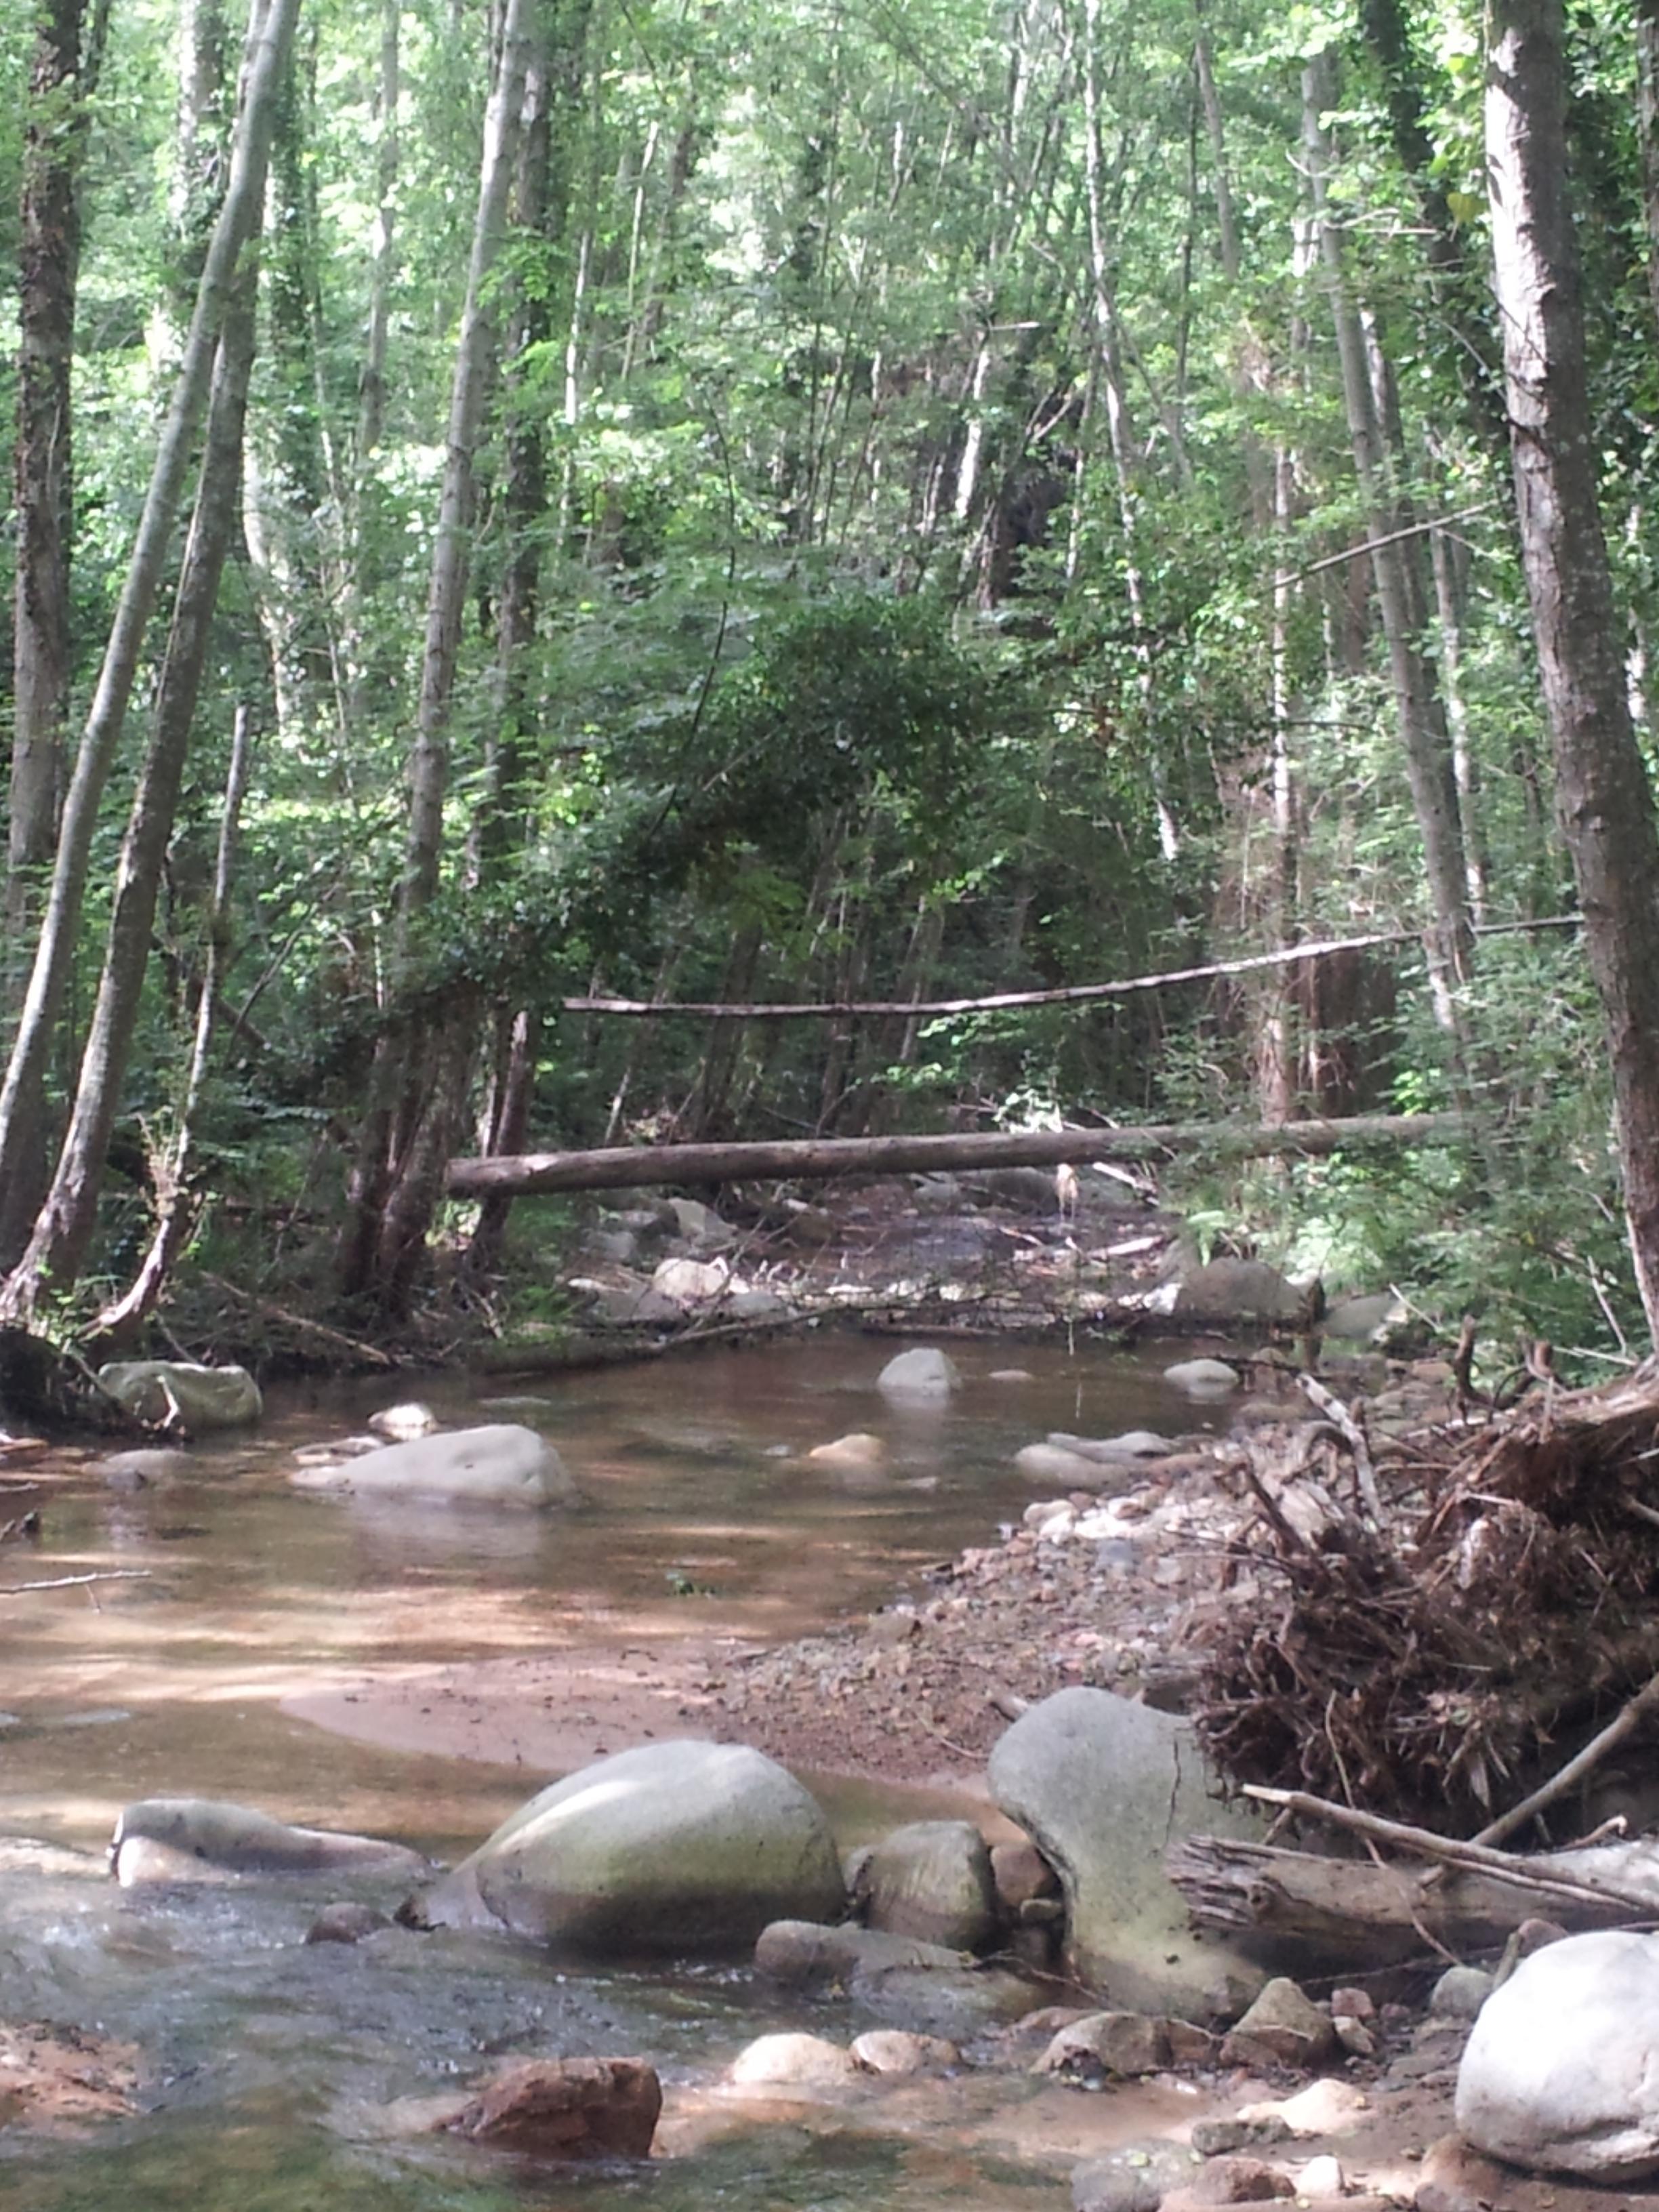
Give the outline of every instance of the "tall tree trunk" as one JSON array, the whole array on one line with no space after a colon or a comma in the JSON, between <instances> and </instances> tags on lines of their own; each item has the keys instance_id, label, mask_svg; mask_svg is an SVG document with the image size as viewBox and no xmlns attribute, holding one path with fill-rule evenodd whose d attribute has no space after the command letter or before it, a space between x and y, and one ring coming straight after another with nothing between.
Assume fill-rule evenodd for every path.
<instances>
[{"instance_id":1,"label":"tall tree trunk","mask_svg":"<svg viewBox=\"0 0 1659 2212\"><path fill-rule=\"evenodd\" d=\"M1559 0L1491 0L1486 102L1486 140L1497 295L1503 329L1514 478L1522 550L1555 759L1557 811L1577 884L1587 954L1604 1011L1616 1102L1618 1142L1631 1246L1650 1336L1659 1344L1659 849L1652 796L1627 707L1622 643L1599 507L1595 441L1587 383L1581 266L1568 197L1562 13Z\"/></svg>"},{"instance_id":2,"label":"tall tree trunk","mask_svg":"<svg viewBox=\"0 0 1659 2212\"><path fill-rule=\"evenodd\" d=\"M128 1291L99 1312L96 1332L116 1344L130 1340L157 1304L193 1220L188 1197L187 1173L197 1111L207 1073L219 995L229 963L231 946L230 881L241 805L246 791L252 750L251 716L246 702L238 702L222 808L213 886L206 919L206 941L191 1057L179 1096L171 1139L152 1165L156 1193L156 1218L149 1246Z\"/></svg>"},{"instance_id":3,"label":"tall tree trunk","mask_svg":"<svg viewBox=\"0 0 1659 2212\"><path fill-rule=\"evenodd\" d=\"M486 112L478 196L452 387L444 471L432 561L416 729L408 769L410 815L397 905L392 973L392 1016L376 1054L369 1106L351 1182L352 1220L345 1244L342 1280L348 1295L372 1291L392 1307L406 1291L430 1213L420 1194L441 1188L429 1176L422 1126L430 1111L457 1097L452 1059L459 1048L452 1021L441 1024L447 1062L434 1086L423 1063L434 1037L413 1005L421 959L420 926L438 890L443 849L443 809L448 788L452 710L469 570L475 499L475 453L494 352L486 294L504 228L535 15L535 0L507 0L500 51Z\"/></svg>"},{"instance_id":4,"label":"tall tree trunk","mask_svg":"<svg viewBox=\"0 0 1659 2212\"><path fill-rule=\"evenodd\" d=\"M244 90L226 195L204 261L190 331L156 456L129 565L63 809L53 872L28 984L0 1095L0 1190L39 1152L46 1072L77 934L97 810L124 722L207 392L222 324L243 247L258 232L276 89L300 0L254 0L244 69ZM0 1250L0 1265L15 1255Z\"/></svg>"},{"instance_id":5,"label":"tall tree trunk","mask_svg":"<svg viewBox=\"0 0 1659 2212\"><path fill-rule=\"evenodd\" d=\"M21 218L15 520L14 717L6 875L0 911L0 1036L7 1035L25 993L28 954L56 840L70 702L72 494L72 365L81 242L78 176L106 23L108 0L98 0L90 29L83 32L84 0L53 0L39 11L25 139ZM46 1118L39 1098L27 1117L33 1156L19 1154L0 1187L0 1257L17 1249L45 1185Z\"/></svg>"},{"instance_id":6,"label":"tall tree trunk","mask_svg":"<svg viewBox=\"0 0 1659 2212\"><path fill-rule=\"evenodd\" d=\"M1341 237L1330 214L1326 186L1333 155L1323 118L1337 104L1334 56L1328 50L1308 65L1304 80L1304 148L1334 326L1352 448L1373 544L1371 563L1388 654L1391 687L1410 792L1422 842L1433 921L1426 948L1437 1012L1444 1028L1456 1030L1456 989L1467 976L1472 948L1465 866L1449 739L1433 669L1421 646L1427 600L1418 568L1421 539L1397 535L1413 521L1404 494L1394 483L1386 427L1387 395L1380 406L1360 319L1349 296Z\"/></svg>"},{"instance_id":7,"label":"tall tree trunk","mask_svg":"<svg viewBox=\"0 0 1659 2212\"><path fill-rule=\"evenodd\" d=\"M148 749L140 769L120 860L99 989L82 1055L76 1092L53 1179L27 1247L0 1293L0 1316L27 1316L41 1288L66 1291L78 1277L93 1233L110 1138L120 1101L148 963L158 892L208 651L222 571L236 519L243 424L254 347L258 258L252 249L242 258L217 351L198 494L179 580Z\"/></svg>"}]
</instances>

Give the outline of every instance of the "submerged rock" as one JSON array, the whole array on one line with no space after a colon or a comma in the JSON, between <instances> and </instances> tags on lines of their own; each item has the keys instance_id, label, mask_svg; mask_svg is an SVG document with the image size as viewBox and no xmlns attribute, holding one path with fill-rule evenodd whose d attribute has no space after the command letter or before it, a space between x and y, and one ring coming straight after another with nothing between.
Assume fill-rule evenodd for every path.
<instances>
[{"instance_id":1,"label":"submerged rock","mask_svg":"<svg viewBox=\"0 0 1659 2212\"><path fill-rule=\"evenodd\" d=\"M1659 1936L1605 1930L1572 1936L1532 1954L1483 2004L1462 2056L1455 2094L1455 2119L1461 2133L1478 2151L1529 2168L1601 2179L1633 2180L1659 2170Z\"/></svg>"},{"instance_id":2,"label":"submerged rock","mask_svg":"<svg viewBox=\"0 0 1659 2212\"><path fill-rule=\"evenodd\" d=\"M886 1448L879 1437L870 1432L854 1432L811 1448L805 1455L811 1461L836 1467L861 1470L878 1470L885 1465Z\"/></svg>"},{"instance_id":3,"label":"submerged rock","mask_svg":"<svg viewBox=\"0 0 1659 2212\"><path fill-rule=\"evenodd\" d=\"M261 1394L252 1377L240 1366L212 1367L184 1362L136 1361L106 1364L97 1371L100 1386L137 1419L157 1425L178 1425L194 1433L251 1425L258 1422L263 1410Z\"/></svg>"},{"instance_id":4,"label":"submerged rock","mask_svg":"<svg viewBox=\"0 0 1659 2212\"><path fill-rule=\"evenodd\" d=\"M1267 1978L1244 1952L1221 1937L1193 1930L1185 1901L1164 1871L1164 1853L1174 1837L1195 1831L1255 1838L1262 1832L1260 1819L1213 1796L1194 1733L1186 1721L1097 1689L1077 1687L1060 1692L1035 1705L1006 1730L992 1751L988 1777L999 1807L1030 1834L1059 1875L1066 1904L1068 1963L1085 1985L1102 1990L1115 2004L1196 2020L1233 2016Z\"/></svg>"},{"instance_id":5,"label":"submerged rock","mask_svg":"<svg viewBox=\"0 0 1659 2212\"><path fill-rule=\"evenodd\" d=\"M757 1942L754 1961L757 1973L785 1984L811 1989L846 1984L857 1975L895 1970L961 1971L972 1964L965 1954L938 1944L846 1923L834 1924L785 1917L766 1926Z\"/></svg>"},{"instance_id":6,"label":"submerged rock","mask_svg":"<svg viewBox=\"0 0 1659 2212\"><path fill-rule=\"evenodd\" d=\"M814 1799L786 1770L748 1747L672 1740L617 1754L578 1771L533 1798L428 1893L421 1907L431 1925L502 1925L514 1933L592 1956L729 1952L749 1945L770 1922L791 1916L821 1917L839 1911L845 1899L841 1869L827 1820Z\"/></svg>"},{"instance_id":7,"label":"submerged rock","mask_svg":"<svg viewBox=\"0 0 1659 2212\"><path fill-rule=\"evenodd\" d=\"M850 2047L853 2057L866 2070L880 2075L898 2076L948 2069L961 2064L962 2055L958 2045L950 2039L890 2028L880 2028L865 2032L854 2039Z\"/></svg>"},{"instance_id":8,"label":"submerged rock","mask_svg":"<svg viewBox=\"0 0 1659 2212\"><path fill-rule=\"evenodd\" d=\"M300 1469L289 1478L296 1486L343 1492L362 1496L399 1496L537 1507L574 1500L574 1486L553 1446L534 1431L513 1424L496 1424L441 1434L374 1449L350 1461Z\"/></svg>"},{"instance_id":9,"label":"submerged rock","mask_svg":"<svg viewBox=\"0 0 1659 2212\"><path fill-rule=\"evenodd\" d=\"M647 2157L663 2101L656 2069L641 2057L578 2057L562 2059L520 2061L505 2067L480 2088L465 2107L443 2124L448 2131L495 2148L534 2157L573 2160Z\"/></svg>"},{"instance_id":10,"label":"submerged rock","mask_svg":"<svg viewBox=\"0 0 1659 2212\"><path fill-rule=\"evenodd\" d=\"M878 1388L885 1394L903 1401L940 1401L947 1398L960 1382L959 1370L947 1355L935 1347L921 1346L898 1354L884 1366L878 1379Z\"/></svg>"},{"instance_id":11,"label":"submerged rock","mask_svg":"<svg viewBox=\"0 0 1659 2212\"><path fill-rule=\"evenodd\" d=\"M246 1875L295 1874L353 1869L409 1875L425 1870L428 1862L404 1846L365 1836L289 1826L253 1808L221 1801L182 1797L148 1799L126 1807L118 1819L110 1850L111 1872L124 1888L143 1883L207 1880Z\"/></svg>"},{"instance_id":12,"label":"submerged rock","mask_svg":"<svg viewBox=\"0 0 1659 2212\"><path fill-rule=\"evenodd\" d=\"M367 1426L383 1440L405 1442L431 1435L440 1427L437 1418L429 1407L420 1401L404 1401L368 1415Z\"/></svg>"},{"instance_id":13,"label":"submerged rock","mask_svg":"<svg viewBox=\"0 0 1659 2212\"><path fill-rule=\"evenodd\" d=\"M1228 1395L1240 1386L1240 1378L1236 1370L1224 1362L1208 1358L1199 1358L1174 1364L1164 1370L1164 1380L1192 1398L1210 1399Z\"/></svg>"}]
</instances>

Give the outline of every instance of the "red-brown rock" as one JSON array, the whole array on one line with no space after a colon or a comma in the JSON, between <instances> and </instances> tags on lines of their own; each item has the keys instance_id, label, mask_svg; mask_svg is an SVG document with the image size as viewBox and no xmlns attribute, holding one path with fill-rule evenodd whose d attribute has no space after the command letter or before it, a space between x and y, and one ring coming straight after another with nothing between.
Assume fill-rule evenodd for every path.
<instances>
[{"instance_id":1,"label":"red-brown rock","mask_svg":"<svg viewBox=\"0 0 1659 2212\"><path fill-rule=\"evenodd\" d=\"M500 2148L540 2157L565 2160L647 2157L662 2104L661 2086L653 2067L639 2058L580 2057L564 2059L521 2061L505 2067L484 2084L469 2104L447 2124L451 2131Z\"/></svg>"}]
</instances>

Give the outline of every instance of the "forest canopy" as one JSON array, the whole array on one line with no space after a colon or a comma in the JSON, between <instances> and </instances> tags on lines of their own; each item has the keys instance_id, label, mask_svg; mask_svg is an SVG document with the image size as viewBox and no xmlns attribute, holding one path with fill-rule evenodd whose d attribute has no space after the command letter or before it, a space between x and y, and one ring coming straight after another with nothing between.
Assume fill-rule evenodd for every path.
<instances>
[{"instance_id":1,"label":"forest canopy","mask_svg":"<svg viewBox=\"0 0 1659 2212\"><path fill-rule=\"evenodd\" d=\"M1606 5L1253 9L1245 0L875 0L854 9L749 0L701 9L633 0L46 0L0 22L0 283L17 337L2 372L15 446L0 725L10 765L0 1002L0 1319L130 1339L192 1265L393 1326L433 1287L434 1241L477 1273L502 1266L504 1208L445 1209L451 1158L550 1146L1201 1117L1251 1121L1457 1109L1468 1142L1261 1168L1188 1167L1183 1196L1213 1232L1338 1281L1395 1281L1450 1328L1467 1305L1595 1355L1635 1356L1659 1326L1659 942L1654 828L1656 540L1648 506L1659 415L1659 28ZM1080 1005L818 1020L616 1020L566 1000L925 1004L1212 965L1317 940L1323 955Z\"/></svg>"}]
</instances>

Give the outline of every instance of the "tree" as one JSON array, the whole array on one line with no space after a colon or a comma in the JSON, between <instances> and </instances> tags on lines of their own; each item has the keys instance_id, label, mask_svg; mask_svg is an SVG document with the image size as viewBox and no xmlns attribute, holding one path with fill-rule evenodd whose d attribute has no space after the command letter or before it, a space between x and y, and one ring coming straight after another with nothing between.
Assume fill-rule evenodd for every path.
<instances>
[{"instance_id":1,"label":"tree","mask_svg":"<svg viewBox=\"0 0 1659 2212\"><path fill-rule=\"evenodd\" d=\"M1636 742L1600 507L1595 429L1586 372L1582 272L1569 196L1562 16L1559 0L1492 0L1486 73L1486 129L1496 291L1502 320L1516 514L1542 689L1554 747L1558 814L1577 881L1587 954L1603 1009L1617 1109L1617 1139L1632 1254L1650 1334L1659 1345L1659 848L1650 785Z\"/></svg>"}]
</instances>

